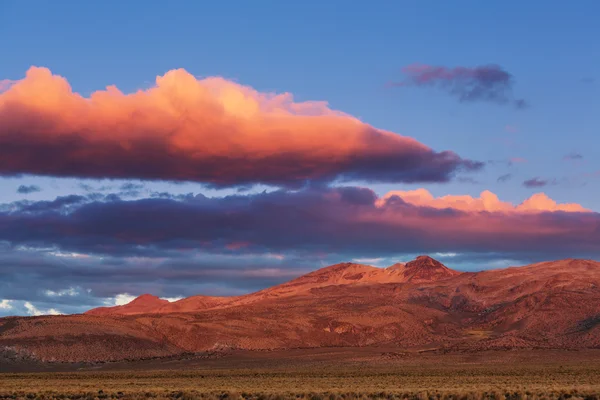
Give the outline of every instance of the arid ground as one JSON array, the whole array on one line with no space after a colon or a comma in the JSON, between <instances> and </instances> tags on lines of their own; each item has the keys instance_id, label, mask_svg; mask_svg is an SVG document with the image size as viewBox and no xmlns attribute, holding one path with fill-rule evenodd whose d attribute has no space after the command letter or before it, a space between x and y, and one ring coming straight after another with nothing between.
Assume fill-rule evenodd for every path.
<instances>
[{"instance_id":1,"label":"arid ground","mask_svg":"<svg viewBox=\"0 0 600 400\"><path fill-rule=\"evenodd\" d=\"M399 352L397 348L359 348L302 349L274 351L234 351L226 353L197 354L182 358L167 358L129 362L82 364L48 363L14 364L2 362L0 378L0 398L221 398L309 398L313 399L370 398L466 399L569 398L597 399L600 392L600 350L567 351L563 350L533 350L466 352L444 354L437 352Z\"/></svg>"}]
</instances>

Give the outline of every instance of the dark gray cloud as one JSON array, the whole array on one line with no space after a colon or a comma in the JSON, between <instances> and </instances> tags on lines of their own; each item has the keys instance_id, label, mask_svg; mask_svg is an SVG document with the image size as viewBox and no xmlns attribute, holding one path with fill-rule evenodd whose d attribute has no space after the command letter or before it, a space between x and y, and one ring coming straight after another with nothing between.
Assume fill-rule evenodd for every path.
<instances>
[{"instance_id":1,"label":"dark gray cloud","mask_svg":"<svg viewBox=\"0 0 600 400\"><path fill-rule=\"evenodd\" d=\"M571 152L563 157L563 160L568 161L579 161L584 159L582 158L584 158L582 154L575 152Z\"/></svg>"},{"instance_id":2,"label":"dark gray cloud","mask_svg":"<svg viewBox=\"0 0 600 400\"><path fill-rule=\"evenodd\" d=\"M164 193L157 197L128 201L111 194L97 201L84 196L63 196L51 201L11 203L0 208L0 239L15 245L31 247L54 247L71 252L117 256L161 257L166 251L198 250L211 253L250 252L256 253L296 251L347 254L351 257L383 256L405 252L489 252L498 250L519 252L531 249L546 252L558 251L548 243L560 241L560 248L574 252L600 248L600 242L590 247L583 246L592 238L582 230L589 224L597 223L598 214L561 213L507 214L490 220L492 231L475 232L476 227L465 226L465 220L481 225L488 217L486 213L467 212L451 208L437 209L405 203L401 198L393 196L383 203L370 189L352 187L330 188L320 187L291 192L282 190L266 193L211 198L201 195L171 195ZM568 235L528 237L529 233L512 229L510 223L533 226L574 225ZM546 181L534 179L530 186L545 185ZM454 222L444 231L441 227L450 221Z\"/></svg>"},{"instance_id":3,"label":"dark gray cloud","mask_svg":"<svg viewBox=\"0 0 600 400\"><path fill-rule=\"evenodd\" d=\"M406 77L404 81L392 84L396 86L431 86L440 88L461 102L490 102L505 105L511 105L518 109L528 108L528 103L523 99L515 98L512 90L514 81L513 76L498 65L487 65L475 67L458 67L450 68L442 66L434 66L422 64L413 64L403 68L402 71Z\"/></svg>"},{"instance_id":4,"label":"dark gray cloud","mask_svg":"<svg viewBox=\"0 0 600 400\"><path fill-rule=\"evenodd\" d=\"M41 188L39 186L35 185L20 185L17 189L17 193L22 194L28 194L38 192L42 191L41 190Z\"/></svg>"},{"instance_id":5,"label":"dark gray cloud","mask_svg":"<svg viewBox=\"0 0 600 400\"><path fill-rule=\"evenodd\" d=\"M512 180L512 174L508 173L502 175L497 178L497 182L501 183L509 181L511 178Z\"/></svg>"},{"instance_id":6,"label":"dark gray cloud","mask_svg":"<svg viewBox=\"0 0 600 400\"><path fill-rule=\"evenodd\" d=\"M549 180L547 179L543 179L538 177L534 177L523 182L523 186L527 187L528 188L538 188L548 186L546 185L556 184L556 179Z\"/></svg>"}]
</instances>

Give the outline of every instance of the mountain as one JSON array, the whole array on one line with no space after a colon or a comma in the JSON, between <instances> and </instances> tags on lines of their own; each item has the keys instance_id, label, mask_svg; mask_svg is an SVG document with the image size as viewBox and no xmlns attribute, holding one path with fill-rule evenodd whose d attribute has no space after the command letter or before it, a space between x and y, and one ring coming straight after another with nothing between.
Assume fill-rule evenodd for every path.
<instances>
[{"instance_id":1,"label":"mountain","mask_svg":"<svg viewBox=\"0 0 600 400\"><path fill-rule=\"evenodd\" d=\"M432 282L453 277L462 273L448 268L438 261L428 256L420 256L408 263L398 263L384 269L362 264L352 263L342 263L323 268L295 279L289 282L247 295L234 297L224 297L192 296L172 303L147 294L140 296L128 304L114 307L102 307L86 311L87 315L123 315L146 314L165 314L179 312L186 312L203 311L241 305L247 305L264 299L297 295L319 288L334 285L357 285L379 283L417 283Z\"/></svg>"},{"instance_id":2,"label":"mountain","mask_svg":"<svg viewBox=\"0 0 600 400\"><path fill-rule=\"evenodd\" d=\"M204 310L214 308L227 303L235 299L234 297L226 298L220 297L200 296L194 296L172 302L148 294L144 294L136 298L128 304L111 307L101 307L89 310L84 314L91 315L125 315L146 314L165 313L188 312Z\"/></svg>"},{"instance_id":3,"label":"mountain","mask_svg":"<svg viewBox=\"0 0 600 400\"><path fill-rule=\"evenodd\" d=\"M428 256L419 256L414 260L407 263L400 269L405 277L406 282L421 283L437 281L460 275L460 272L448 268L438 261Z\"/></svg>"},{"instance_id":4,"label":"mountain","mask_svg":"<svg viewBox=\"0 0 600 400\"><path fill-rule=\"evenodd\" d=\"M90 310L86 313L94 315L102 315L115 314L126 315L141 314L153 311L169 303L169 301L161 299L159 297L148 294L143 294L127 304L113 307L102 307Z\"/></svg>"},{"instance_id":5,"label":"mountain","mask_svg":"<svg viewBox=\"0 0 600 400\"><path fill-rule=\"evenodd\" d=\"M244 296L230 297L194 296L171 303L146 294L123 306L95 309L81 315L0 318L0 347L43 360L70 361L99 361L167 356L214 349L235 348L255 350L282 348L349 346L391 346L411 351L473 351L495 349L541 348L573 349L600 348L600 263L589 260L569 259L474 273L461 273L450 269L430 257L422 256L412 261L383 268L351 263L338 264L315 271L286 283Z\"/></svg>"}]
</instances>

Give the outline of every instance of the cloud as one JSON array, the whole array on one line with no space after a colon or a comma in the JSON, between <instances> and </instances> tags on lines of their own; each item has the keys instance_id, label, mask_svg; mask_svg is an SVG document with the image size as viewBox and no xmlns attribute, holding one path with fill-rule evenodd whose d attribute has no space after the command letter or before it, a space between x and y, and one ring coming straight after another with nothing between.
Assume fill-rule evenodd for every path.
<instances>
[{"instance_id":1,"label":"cloud","mask_svg":"<svg viewBox=\"0 0 600 400\"><path fill-rule=\"evenodd\" d=\"M502 175L497 178L497 182L502 183L509 181L511 178L512 180L512 174L508 173Z\"/></svg>"},{"instance_id":2,"label":"cloud","mask_svg":"<svg viewBox=\"0 0 600 400\"><path fill-rule=\"evenodd\" d=\"M459 170L478 170L484 164L462 158L450 151L437 152L413 139L375 128L341 112L331 110L324 101L295 102L291 94L262 93L248 87L217 77L198 80L183 69L173 70L156 78L155 87L125 95L112 85L85 98L73 92L67 80L43 68L32 67L23 78L0 95L0 175L28 174L68 177L185 181L201 182L217 187L265 184L300 187L307 182L353 181L358 180L377 182L446 182Z\"/></svg>"},{"instance_id":3,"label":"cloud","mask_svg":"<svg viewBox=\"0 0 600 400\"><path fill-rule=\"evenodd\" d=\"M39 309L31 303L30 302L26 302L25 301L24 306L26 309L28 314L32 316L51 315L62 315L62 313L56 309L52 308L45 310L41 310Z\"/></svg>"},{"instance_id":4,"label":"cloud","mask_svg":"<svg viewBox=\"0 0 600 400\"><path fill-rule=\"evenodd\" d=\"M135 299L137 297L127 293L123 293L115 296L115 298L107 304L110 305L124 305L129 303Z\"/></svg>"},{"instance_id":5,"label":"cloud","mask_svg":"<svg viewBox=\"0 0 600 400\"><path fill-rule=\"evenodd\" d=\"M374 258L356 258L351 261L353 262L363 264L374 265L378 265L382 262L386 260L385 259L381 257L376 257Z\"/></svg>"},{"instance_id":6,"label":"cloud","mask_svg":"<svg viewBox=\"0 0 600 400\"><path fill-rule=\"evenodd\" d=\"M138 191L144 188L144 184L140 183L130 182L126 182L122 184L121 184L119 188L122 191Z\"/></svg>"},{"instance_id":7,"label":"cloud","mask_svg":"<svg viewBox=\"0 0 600 400\"><path fill-rule=\"evenodd\" d=\"M57 291L47 290L45 292L46 295L50 297L54 297L73 296L77 296L79 293L75 288L71 287L70 288Z\"/></svg>"},{"instance_id":8,"label":"cloud","mask_svg":"<svg viewBox=\"0 0 600 400\"><path fill-rule=\"evenodd\" d=\"M440 88L461 102L490 102L505 105L511 105L518 109L529 107L525 99L515 99L512 92L513 76L498 65L489 65L474 67L460 67L450 68L442 66L434 66L423 64L413 64L403 68L402 71L406 77L404 81L392 84L396 86L431 86Z\"/></svg>"},{"instance_id":9,"label":"cloud","mask_svg":"<svg viewBox=\"0 0 600 400\"><path fill-rule=\"evenodd\" d=\"M527 187L528 188L537 188L546 186L551 183L550 181L536 177L523 181L523 186Z\"/></svg>"},{"instance_id":10,"label":"cloud","mask_svg":"<svg viewBox=\"0 0 600 400\"><path fill-rule=\"evenodd\" d=\"M0 310L9 310L13 308L12 303L10 300L4 299L0 301Z\"/></svg>"},{"instance_id":11,"label":"cloud","mask_svg":"<svg viewBox=\"0 0 600 400\"><path fill-rule=\"evenodd\" d=\"M86 192L103 192L111 190L115 189L112 187L114 186L106 185L98 186L96 187L86 183L80 182L77 186L81 189Z\"/></svg>"},{"instance_id":12,"label":"cloud","mask_svg":"<svg viewBox=\"0 0 600 400\"><path fill-rule=\"evenodd\" d=\"M407 203L415 206L432 208L437 209L449 209L467 212L489 212L512 213L549 212L563 211L566 212L588 212L591 211L575 203L558 204L543 193L539 193L535 194L520 204L516 206L511 203L501 201L496 194L486 190L481 193L477 198L467 195L448 195L436 198L424 188L410 191L391 191L376 201L376 205L380 207L385 207L390 199L394 198L398 198Z\"/></svg>"},{"instance_id":13,"label":"cloud","mask_svg":"<svg viewBox=\"0 0 600 400\"><path fill-rule=\"evenodd\" d=\"M20 185L17 190L17 193L24 194L28 194L41 191L41 189L39 186L35 185Z\"/></svg>"},{"instance_id":14,"label":"cloud","mask_svg":"<svg viewBox=\"0 0 600 400\"><path fill-rule=\"evenodd\" d=\"M208 254L260 254L285 263L290 251L304 256L308 253L346 253L349 258L370 258L405 252L525 252L532 251L576 253L583 250L600 253L599 215L575 203L559 204L541 192L516 205L502 201L493 193L485 191L478 197L464 195L435 197L425 189L410 191L392 191L379 198L369 189L352 187L320 188L297 191L284 191L210 198L202 195L180 199L153 198L128 201L107 196L107 200L63 205L63 209L30 203L8 207L8 211L0 212L0 239L15 247L58 249L64 254L96 254L117 257L184 257L190 250ZM63 260L78 257L59 257Z\"/></svg>"},{"instance_id":15,"label":"cloud","mask_svg":"<svg viewBox=\"0 0 600 400\"><path fill-rule=\"evenodd\" d=\"M164 297L161 299L166 300L170 302L175 302L179 300L183 299L183 297Z\"/></svg>"},{"instance_id":16,"label":"cloud","mask_svg":"<svg viewBox=\"0 0 600 400\"><path fill-rule=\"evenodd\" d=\"M573 152L568 154L563 157L563 160L568 161L572 161L574 162L583 160L583 158L584 158L582 154L575 152Z\"/></svg>"}]
</instances>

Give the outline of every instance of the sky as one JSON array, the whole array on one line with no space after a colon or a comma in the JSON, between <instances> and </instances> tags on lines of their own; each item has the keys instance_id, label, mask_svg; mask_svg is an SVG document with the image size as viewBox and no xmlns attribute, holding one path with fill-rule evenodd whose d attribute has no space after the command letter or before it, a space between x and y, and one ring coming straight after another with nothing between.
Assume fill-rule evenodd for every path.
<instances>
[{"instance_id":1,"label":"sky","mask_svg":"<svg viewBox=\"0 0 600 400\"><path fill-rule=\"evenodd\" d=\"M474 271L562 258L600 258L600 96L599 2L382 1L377 3L332 1L264 1L178 2L0 2L0 302L0 316L78 313L97 306L122 304L146 292L172 300L193 295L239 295L274 285L327 265L348 260L383 267L427 253L454 269Z\"/></svg>"}]
</instances>

